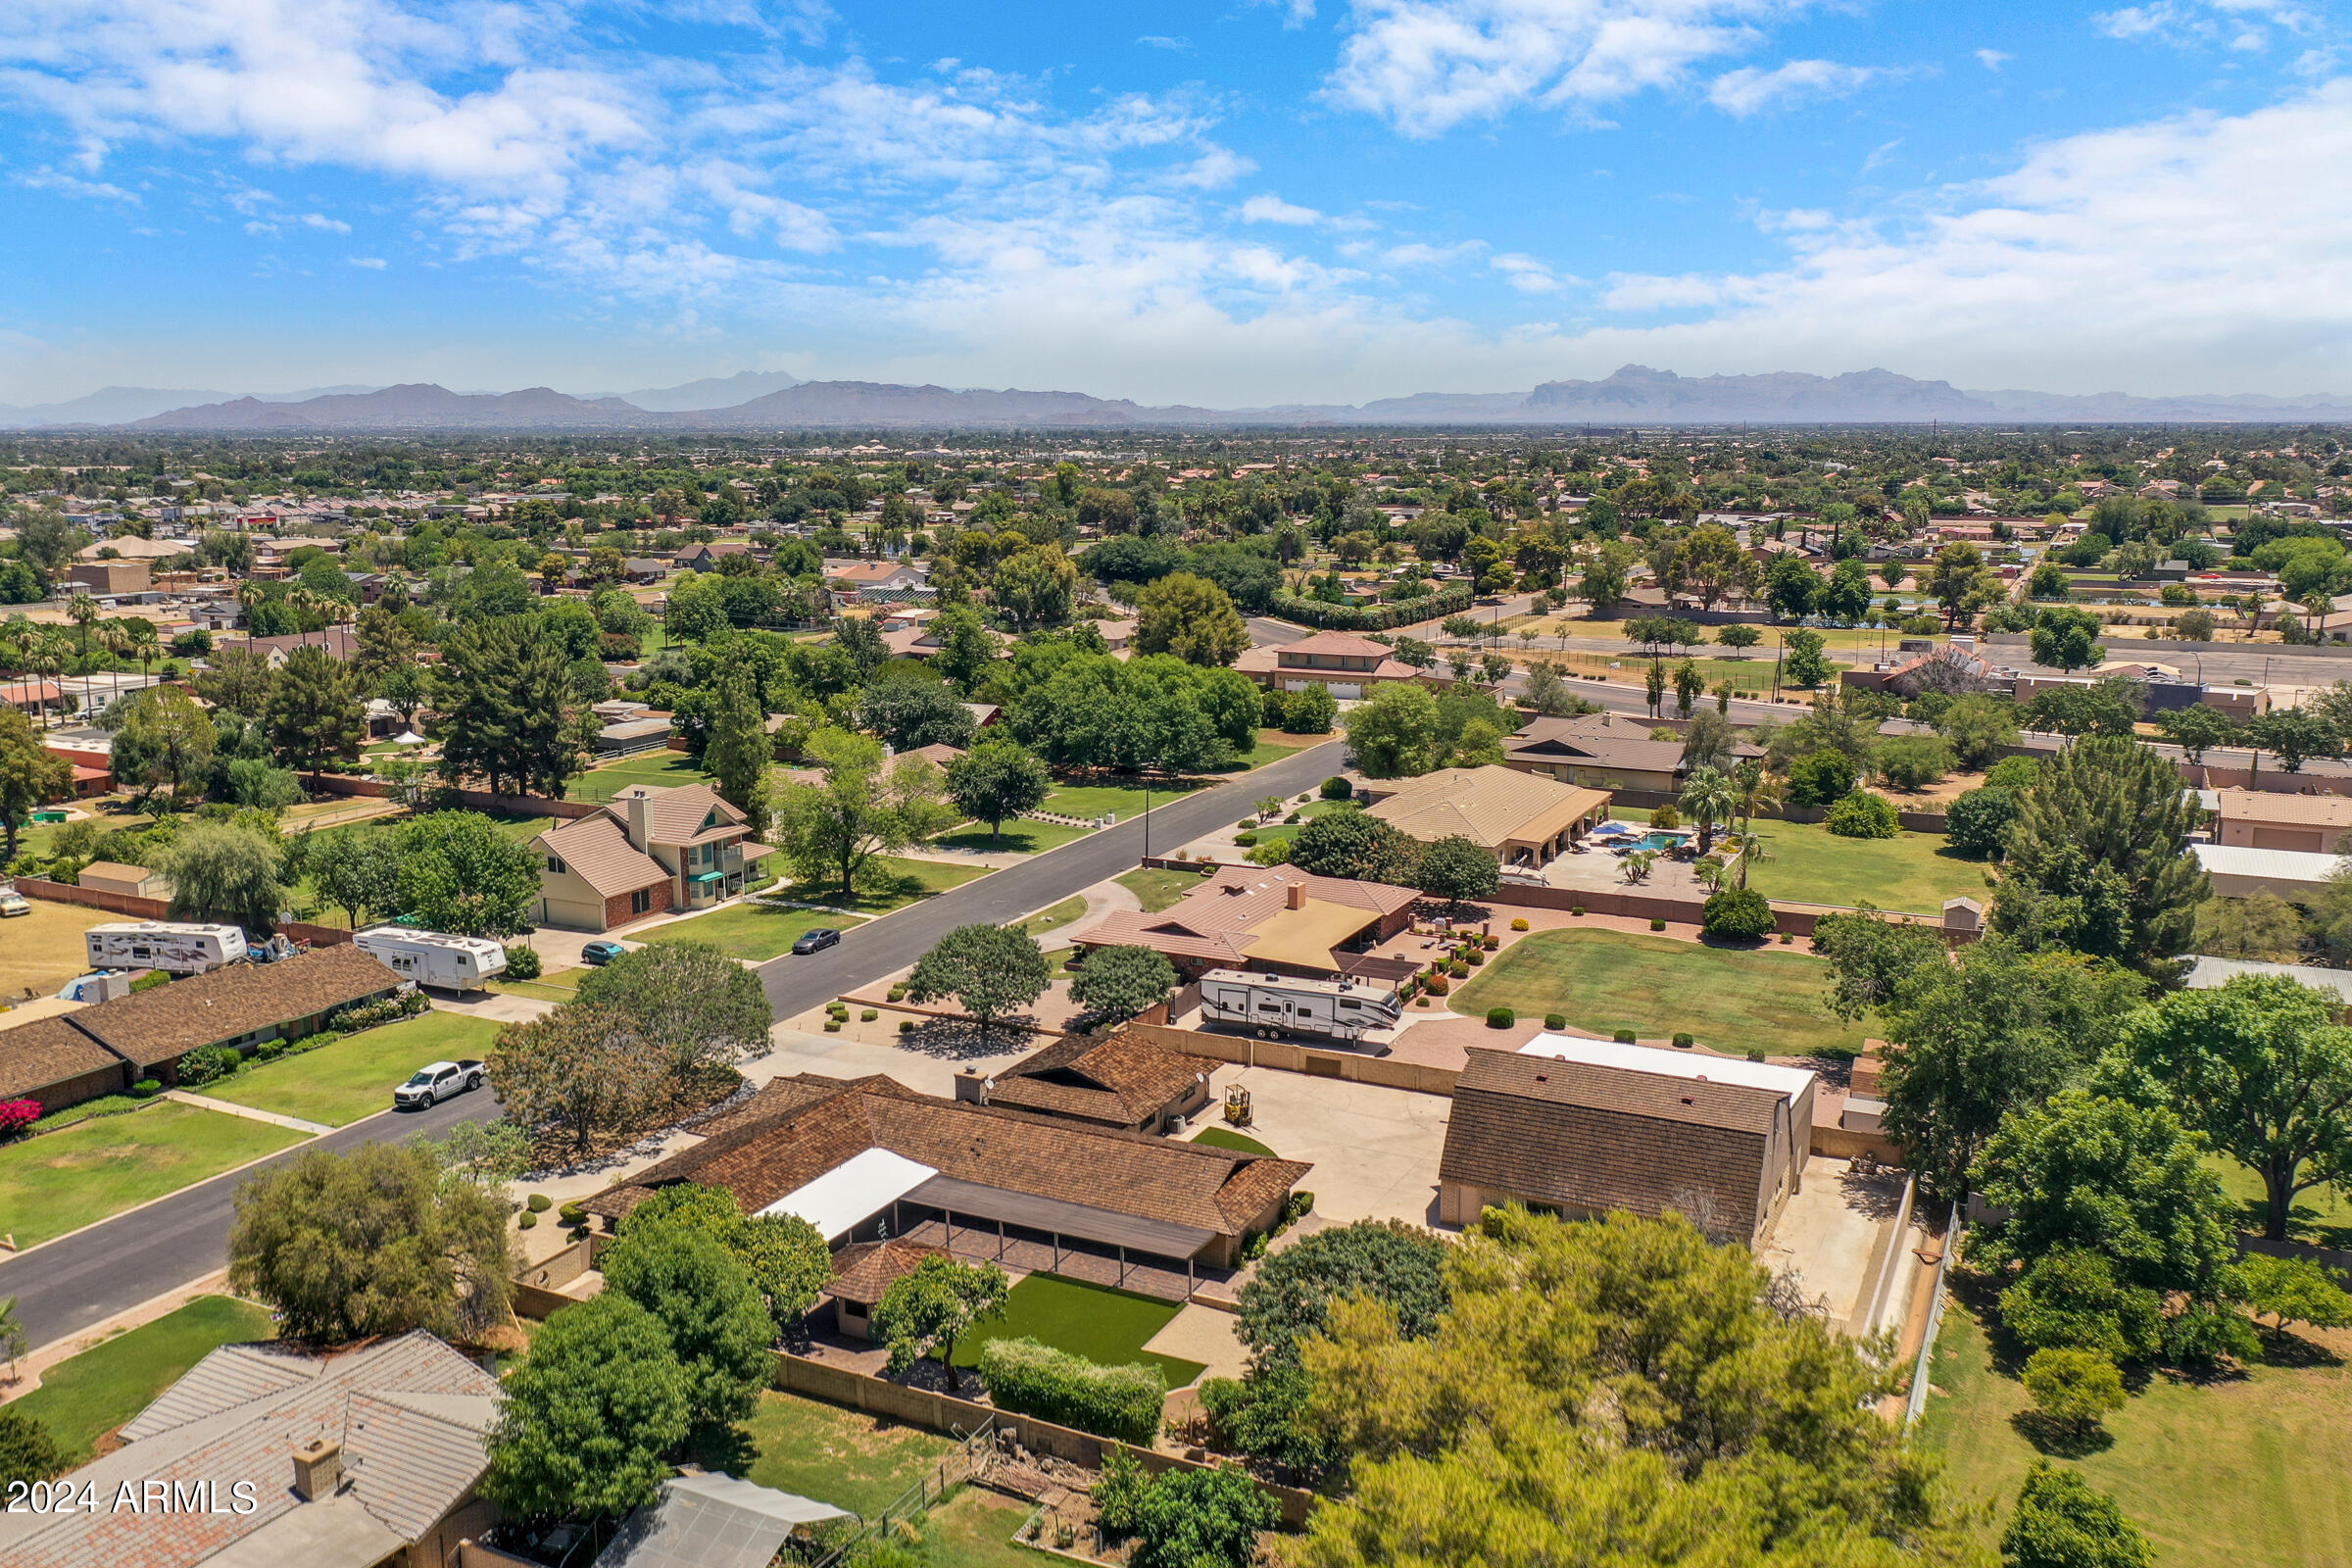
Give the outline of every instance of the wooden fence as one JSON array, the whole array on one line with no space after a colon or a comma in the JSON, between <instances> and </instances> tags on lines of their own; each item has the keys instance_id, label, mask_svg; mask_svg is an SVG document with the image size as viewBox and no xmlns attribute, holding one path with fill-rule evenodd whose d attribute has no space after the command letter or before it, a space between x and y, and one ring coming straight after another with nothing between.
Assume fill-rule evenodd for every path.
<instances>
[{"instance_id":1,"label":"wooden fence","mask_svg":"<svg viewBox=\"0 0 2352 1568\"><path fill-rule=\"evenodd\" d=\"M13 880L17 889L26 897L104 909L134 919L161 920L169 917L169 905L166 901L55 882L45 878L18 877ZM283 923L274 928L291 941L307 942L315 946L332 946L351 942L353 933L343 928L295 921Z\"/></svg>"}]
</instances>

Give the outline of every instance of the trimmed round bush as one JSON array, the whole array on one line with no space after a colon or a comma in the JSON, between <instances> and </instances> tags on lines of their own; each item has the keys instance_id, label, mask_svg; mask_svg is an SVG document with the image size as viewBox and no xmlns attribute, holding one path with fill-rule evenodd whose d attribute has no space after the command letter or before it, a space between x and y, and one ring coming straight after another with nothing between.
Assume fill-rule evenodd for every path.
<instances>
[{"instance_id":1,"label":"trimmed round bush","mask_svg":"<svg viewBox=\"0 0 2352 1568\"><path fill-rule=\"evenodd\" d=\"M526 1202L527 1209L533 1213L546 1212L552 1205L552 1200L543 1194L534 1193L528 1196Z\"/></svg>"},{"instance_id":2,"label":"trimmed round bush","mask_svg":"<svg viewBox=\"0 0 2352 1568\"><path fill-rule=\"evenodd\" d=\"M586 1221L586 1212L582 1203L576 1200L563 1204L559 1210L559 1216L566 1225L579 1225Z\"/></svg>"},{"instance_id":3,"label":"trimmed round bush","mask_svg":"<svg viewBox=\"0 0 2352 1568\"><path fill-rule=\"evenodd\" d=\"M538 1217L536 1213L527 1209L517 1216L517 1228L523 1230L534 1229L538 1223Z\"/></svg>"},{"instance_id":4,"label":"trimmed round bush","mask_svg":"<svg viewBox=\"0 0 2352 1568\"><path fill-rule=\"evenodd\" d=\"M1432 1005L1431 998L1425 994L1414 999L1414 1005L1426 1009Z\"/></svg>"},{"instance_id":5,"label":"trimmed round bush","mask_svg":"<svg viewBox=\"0 0 2352 1568\"><path fill-rule=\"evenodd\" d=\"M1524 932L1530 930L1530 922L1524 917L1514 917L1510 923L1510 929L1514 932Z\"/></svg>"},{"instance_id":6,"label":"trimmed round bush","mask_svg":"<svg viewBox=\"0 0 2352 1568\"><path fill-rule=\"evenodd\" d=\"M1676 1049L1689 1050L1694 1048L1694 1039L1692 1035L1687 1032L1677 1032L1672 1038L1672 1044Z\"/></svg>"},{"instance_id":7,"label":"trimmed round bush","mask_svg":"<svg viewBox=\"0 0 2352 1568\"><path fill-rule=\"evenodd\" d=\"M1585 908L1580 905L1573 905L1570 910L1572 917L1583 917L1585 914Z\"/></svg>"},{"instance_id":8,"label":"trimmed round bush","mask_svg":"<svg viewBox=\"0 0 2352 1568\"><path fill-rule=\"evenodd\" d=\"M1870 792L1857 790L1839 800L1830 808L1826 821L1828 831L1838 836L1867 839L1884 839L1895 837L1900 828L1896 808L1890 801Z\"/></svg>"},{"instance_id":9,"label":"trimmed round bush","mask_svg":"<svg viewBox=\"0 0 2352 1568\"><path fill-rule=\"evenodd\" d=\"M916 1027L915 1021L911 1019L902 1019L899 1024L899 1032L904 1035L913 1033Z\"/></svg>"},{"instance_id":10,"label":"trimmed round bush","mask_svg":"<svg viewBox=\"0 0 2352 1568\"><path fill-rule=\"evenodd\" d=\"M1779 941L1781 945L1791 945L1794 939L1793 933L1784 932L1779 935Z\"/></svg>"},{"instance_id":11,"label":"trimmed round bush","mask_svg":"<svg viewBox=\"0 0 2352 1568\"><path fill-rule=\"evenodd\" d=\"M542 958L537 951L525 944L515 944L505 948L506 965L505 974L510 979L524 981L538 979L543 972Z\"/></svg>"},{"instance_id":12,"label":"trimmed round bush","mask_svg":"<svg viewBox=\"0 0 2352 1568\"><path fill-rule=\"evenodd\" d=\"M1508 1007L1497 1006L1489 1009L1486 1015L1488 1027L1499 1029L1508 1028L1515 1024L1516 1018L1514 1010Z\"/></svg>"},{"instance_id":13,"label":"trimmed round bush","mask_svg":"<svg viewBox=\"0 0 2352 1568\"><path fill-rule=\"evenodd\" d=\"M871 1008L861 1009L859 1016L861 1021L875 1021L878 1017L878 1010Z\"/></svg>"},{"instance_id":14,"label":"trimmed round bush","mask_svg":"<svg viewBox=\"0 0 2352 1568\"><path fill-rule=\"evenodd\" d=\"M839 1032L842 1027L841 1020L834 1018L827 1018L822 1026L824 1032Z\"/></svg>"},{"instance_id":15,"label":"trimmed round bush","mask_svg":"<svg viewBox=\"0 0 2352 1568\"><path fill-rule=\"evenodd\" d=\"M1667 927L1667 923L1662 917L1653 917L1649 923L1649 929L1654 932L1664 931Z\"/></svg>"},{"instance_id":16,"label":"trimmed round bush","mask_svg":"<svg viewBox=\"0 0 2352 1568\"><path fill-rule=\"evenodd\" d=\"M160 1081L153 1078L146 1078L138 1081L131 1086L130 1093L134 1098L149 1098L161 1092L164 1087Z\"/></svg>"},{"instance_id":17,"label":"trimmed round bush","mask_svg":"<svg viewBox=\"0 0 2352 1568\"><path fill-rule=\"evenodd\" d=\"M1762 939L1773 933L1775 917L1768 902L1761 893L1748 889L1721 889L1707 898L1702 912L1702 932L1718 939L1752 941Z\"/></svg>"},{"instance_id":18,"label":"trimmed round bush","mask_svg":"<svg viewBox=\"0 0 2352 1568\"><path fill-rule=\"evenodd\" d=\"M1614 1032L1614 1039L1616 1043L1625 1044L1636 1044L1636 1032L1630 1029L1621 1029Z\"/></svg>"},{"instance_id":19,"label":"trimmed round bush","mask_svg":"<svg viewBox=\"0 0 2352 1568\"><path fill-rule=\"evenodd\" d=\"M1565 1015L1555 1012L1546 1014L1544 1021L1545 1029L1555 1031L1564 1029L1566 1025Z\"/></svg>"},{"instance_id":20,"label":"trimmed round bush","mask_svg":"<svg viewBox=\"0 0 2352 1568\"><path fill-rule=\"evenodd\" d=\"M1320 787L1320 796L1327 801L1344 801L1351 798L1353 792L1351 783L1344 777L1332 776L1325 779Z\"/></svg>"}]
</instances>

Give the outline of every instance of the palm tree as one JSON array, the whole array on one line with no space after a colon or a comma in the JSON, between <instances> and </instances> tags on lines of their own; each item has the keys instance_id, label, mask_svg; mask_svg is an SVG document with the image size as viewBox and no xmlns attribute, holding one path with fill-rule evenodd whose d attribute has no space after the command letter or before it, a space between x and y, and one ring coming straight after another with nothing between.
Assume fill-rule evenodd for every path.
<instances>
[{"instance_id":1,"label":"palm tree","mask_svg":"<svg viewBox=\"0 0 2352 1568\"><path fill-rule=\"evenodd\" d=\"M1641 850L1625 856L1621 868L1622 879L1630 885L1646 881L1659 852L1652 850Z\"/></svg>"},{"instance_id":2,"label":"palm tree","mask_svg":"<svg viewBox=\"0 0 2352 1568\"><path fill-rule=\"evenodd\" d=\"M135 617L119 622L129 653L140 659L143 683L146 676L150 662L160 651L160 635L154 623L142 617Z\"/></svg>"},{"instance_id":3,"label":"palm tree","mask_svg":"<svg viewBox=\"0 0 2352 1568\"><path fill-rule=\"evenodd\" d=\"M1765 852L1763 836L1748 831L1744 834L1739 861L1740 890L1745 890L1748 885L1748 868L1751 862L1767 860L1773 858Z\"/></svg>"},{"instance_id":4,"label":"palm tree","mask_svg":"<svg viewBox=\"0 0 2352 1568\"><path fill-rule=\"evenodd\" d=\"M1699 829L1698 853L1703 857L1712 849L1714 829L1718 823L1728 823L1736 813L1739 806L1739 794L1733 780L1711 764L1692 770L1680 793L1679 806L1683 812L1696 821Z\"/></svg>"},{"instance_id":5,"label":"palm tree","mask_svg":"<svg viewBox=\"0 0 2352 1568\"><path fill-rule=\"evenodd\" d=\"M1767 771L1761 760L1749 759L1740 763L1734 771L1734 779L1740 793L1740 817L1743 834L1747 832L1757 810L1776 810L1784 802L1781 780Z\"/></svg>"},{"instance_id":6,"label":"palm tree","mask_svg":"<svg viewBox=\"0 0 2352 1568\"><path fill-rule=\"evenodd\" d=\"M15 1381L17 1363L26 1349L26 1336L16 1314L17 1297L0 1298L0 1353L4 1353L8 1364L9 1381Z\"/></svg>"},{"instance_id":7,"label":"palm tree","mask_svg":"<svg viewBox=\"0 0 2352 1568\"><path fill-rule=\"evenodd\" d=\"M80 653L86 659L88 653L90 626L100 617L100 611L95 601L86 591L76 591L70 600L67 611L68 617L80 628Z\"/></svg>"}]
</instances>

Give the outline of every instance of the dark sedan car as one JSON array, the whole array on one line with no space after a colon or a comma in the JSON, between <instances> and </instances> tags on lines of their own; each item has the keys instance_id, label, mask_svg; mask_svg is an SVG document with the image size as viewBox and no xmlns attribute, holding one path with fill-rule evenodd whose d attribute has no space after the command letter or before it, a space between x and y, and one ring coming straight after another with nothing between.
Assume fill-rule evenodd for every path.
<instances>
[{"instance_id":1,"label":"dark sedan car","mask_svg":"<svg viewBox=\"0 0 2352 1568\"><path fill-rule=\"evenodd\" d=\"M837 928L813 928L807 932L793 944L791 951L794 955L805 956L818 952L838 944L842 934Z\"/></svg>"}]
</instances>

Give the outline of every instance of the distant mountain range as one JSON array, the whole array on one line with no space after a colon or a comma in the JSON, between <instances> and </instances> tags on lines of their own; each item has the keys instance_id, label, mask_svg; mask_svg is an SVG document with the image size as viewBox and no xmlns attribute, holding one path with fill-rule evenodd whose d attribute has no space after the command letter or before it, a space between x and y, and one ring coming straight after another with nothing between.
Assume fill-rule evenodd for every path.
<instances>
[{"instance_id":1,"label":"distant mountain range","mask_svg":"<svg viewBox=\"0 0 2352 1568\"><path fill-rule=\"evenodd\" d=\"M660 430L723 432L829 428L1117 428L1330 425L1628 426L1956 423L2352 422L2352 396L2271 397L2249 394L2149 398L2116 392L2080 396L2019 390L1972 391L1876 368L1827 377L1801 372L1690 377L1629 365L1603 380L1551 380L1523 393L1424 393L1352 405L1288 405L1231 410L1145 405L1074 392L966 389L856 381L802 381L782 372L746 372L665 388L581 397L539 387L502 394L453 392L435 384L314 389L305 393L242 396L113 387L67 403L0 409L0 427L110 427L161 432L271 433L305 430Z\"/></svg>"}]
</instances>

